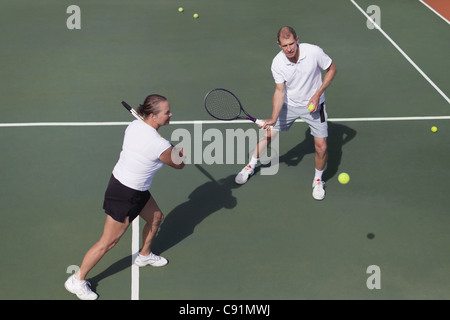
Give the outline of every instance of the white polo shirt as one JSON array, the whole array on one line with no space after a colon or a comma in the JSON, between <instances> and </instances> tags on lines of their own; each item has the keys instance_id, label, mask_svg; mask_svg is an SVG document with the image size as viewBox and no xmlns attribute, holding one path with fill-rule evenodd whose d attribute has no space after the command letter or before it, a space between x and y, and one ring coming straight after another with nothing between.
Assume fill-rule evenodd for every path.
<instances>
[{"instance_id":1,"label":"white polo shirt","mask_svg":"<svg viewBox=\"0 0 450 320\"><path fill-rule=\"evenodd\" d=\"M285 102L291 107L305 107L310 99L322 84L322 70L326 70L332 64L332 59L319 47L315 45L300 42L299 46L300 54L297 63L292 63L286 56L283 51L280 51L273 60L271 68L272 74L276 84L285 83L286 89ZM320 99L320 103L325 102L325 97L323 93Z\"/></svg>"},{"instance_id":2,"label":"white polo shirt","mask_svg":"<svg viewBox=\"0 0 450 320\"><path fill-rule=\"evenodd\" d=\"M164 164L159 158L161 154L171 146L171 143L159 135L158 131L140 120L134 120L127 128L125 132L123 144L119 159L113 170L113 176L124 185L130 188L141 191L145 191L150 189L154 175Z\"/></svg>"}]
</instances>

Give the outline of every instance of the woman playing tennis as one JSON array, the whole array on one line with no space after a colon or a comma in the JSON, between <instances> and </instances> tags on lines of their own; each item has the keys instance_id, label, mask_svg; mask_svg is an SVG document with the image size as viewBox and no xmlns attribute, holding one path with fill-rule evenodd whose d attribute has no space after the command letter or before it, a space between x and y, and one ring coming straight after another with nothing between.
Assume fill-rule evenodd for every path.
<instances>
[{"instance_id":1,"label":"woman playing tennis","mask_svg":"<svg viewBox=\"0 0 450 320\"><path fill-rule=\"evenodd\" d=\"M88 273L110 249L114 247L125 232L132 221L139 215L146 221L142 236L142 248L134 263L141 267L148 265L158 267L166 265L168 261L164 258L151 253L151 244L163 219L163 215L155 200L149 192L155 173L165 164L177 169L182 169L184 165L184 159L183 150L175 150L171 143L159 135L157 131L161 126L168 125L172 115L169 103L165 97L154 94L148 96L137 111L145 120L134 120L126 129L121 153L118 161L113 170L105 195L103 207L107 215L103 233L99 241L90 248L85 255L80 268L78 272L67 279L65 283L65 288L82 300L94 300L98 298L97 294L90 289L89 284L85 279Z\"/></svg>"}]
</instances>

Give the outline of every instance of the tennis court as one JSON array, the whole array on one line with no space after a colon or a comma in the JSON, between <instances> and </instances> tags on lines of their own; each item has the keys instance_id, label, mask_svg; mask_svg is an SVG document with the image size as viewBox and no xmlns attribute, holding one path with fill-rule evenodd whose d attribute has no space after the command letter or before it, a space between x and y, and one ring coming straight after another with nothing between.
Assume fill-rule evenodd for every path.
<instances>
[{"instance_id":1,"label":"tennis court","mask_svg":"<svg viewBox=\"0 0 450 320\"><path fill-rule=\"evenodd\" d=\"M198 134L214 128L225 138L229 129L252 129L251 123L212 123L203 106L203 96L214 87L224 87L236 93L249 113L264 119L270 117L274 83L269 67L278 50L275 34L283 24L295 27L302 42L320 45L335 63L339 72L326 92L329 121L329 160L325 176L327 196L322 202L311 198L314 148L306 123L296 122L288 133L280 133L279 148L280 164L276 175L255 174L244 186L233 182L243 163L187 165L181 172L165 167L156 175L151 192L166 216L154 245L154 251L169 259L167 267L132 269L132 239L143 225L129 231L89 274L91 284L102 300L181 300L450 299L449 211L450 201L446 187L450 177L450 131L449 22L418 0L287 0L280 2L266 0L232 1L204 0L111 0L79 1L81 29L68 30L66 23L71 14L65 11L73 2L57 0L28 1L20 0L0 3L2 49L0 55L2 109L0 124L1 169L0 183L0 300L76 300L62 284L101 234L105 217L102 207L104 191L121 149L124 130L133 119L119 103L123 100L136 107L150 92L168 96L173 113L172 124L158 131L169 140L179 128L187 130L205 148L210 142ZM369 6L379 8L381 32L366 25ZM368 288L369 266L378 266L380 288ZM352 180L344 186L337 181L339 172L348 172Z\"/></svg>"}]
</instances>

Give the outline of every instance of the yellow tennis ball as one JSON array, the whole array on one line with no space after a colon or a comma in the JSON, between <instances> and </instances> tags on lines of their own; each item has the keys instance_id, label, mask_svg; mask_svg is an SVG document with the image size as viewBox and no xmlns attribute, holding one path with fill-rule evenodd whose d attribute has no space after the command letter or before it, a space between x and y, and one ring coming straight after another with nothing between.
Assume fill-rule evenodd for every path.
<instances>
[{"instance_id":1,"label":"yellow tennis ball","mask_svg":"<svg viewBox=\"0 0 450 320\"><path fill-rule=\"evenodd\" d=\"M314 104L311 103L308 107L308 110L311 112L314 108Z\"/></svg>"},{"instance_id":2,"label":"yellow tennis ball","mask_svg":"<svg viewBox=\"0 0 450 320\"><path fill-rule=\"evenodd\" d=\"M193 18L197 19L198 17L199 19L199 16L196 12L193 16Z\"/></svg>"},{"instance_id":3,"label":"yellow tennis ball","mask_svg":"<svg viewBox=\"0 0 450 320\"><path fill-rule=\"evenodd\" d=\"M338 181L342 184L347 184L350 180L350 178L348 174L346 173L340 173L338 177Z\"/></svg>"},{"instance_id":4,"label":"yellow tennis ball","mask_svg":"<svg viewBox=\"0 0 450 320\"><path fill-rule=\"evenodd\" d=\"M180 7L178 9L179 12L183 12L184 10L184 8Z\"/></svg>"},{"instance_id":5,"label":"yellow tennis ball","mask_svg":"<svg viewBox=\"0 0 450 320\"><path fill-rule=\"evenodd\" d=\"M438 130L436 126L432 126L431 129L432 132L437 132Z\"/></svg>"}]
</instances>

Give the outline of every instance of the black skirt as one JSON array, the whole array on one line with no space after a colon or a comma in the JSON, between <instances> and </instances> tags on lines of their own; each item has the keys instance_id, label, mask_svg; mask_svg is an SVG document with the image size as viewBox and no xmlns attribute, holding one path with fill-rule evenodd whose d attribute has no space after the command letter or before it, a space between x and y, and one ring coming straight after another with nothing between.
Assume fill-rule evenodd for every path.
<instances>
[{"instance_id":1,"label":"black skirt","mask_svg":"<svg viewBox=\"0 0 450 320\"><path fill-rule=\"evenodd\" d=\"M110 215L113 219L119 222L124 222L128 216L130 224L140 213L148 201L151 197L150 191L141 191L135 190L124 185L111 174L111 177L106 190L104 199L103 208L106 214Z\"/></svg>"}]
</instances>

